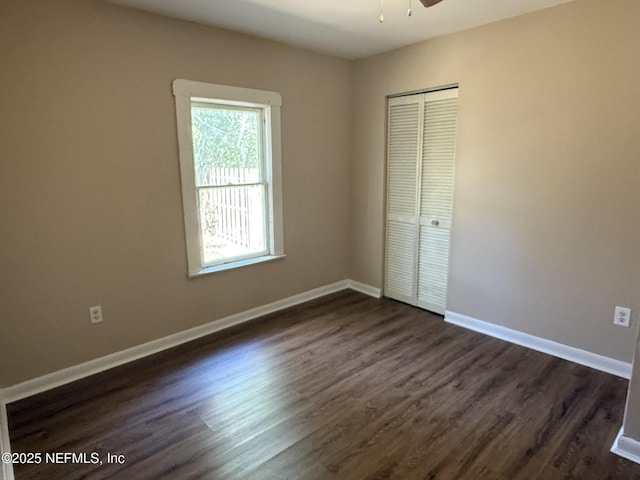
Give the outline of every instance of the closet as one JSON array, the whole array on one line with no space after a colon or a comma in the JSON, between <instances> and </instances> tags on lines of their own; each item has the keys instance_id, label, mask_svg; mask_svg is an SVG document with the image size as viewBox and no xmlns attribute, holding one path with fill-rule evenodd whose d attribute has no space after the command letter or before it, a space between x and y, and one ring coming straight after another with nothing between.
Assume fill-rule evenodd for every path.
<instances>
[{"instance_id":1,"label":"closet","mask_svg":"<svg viewBox=\"0 0 640 480\"><path fill-rule=\"evenodd\" d=\"M387 177L387 190L384 295L443 315L446 307L455 161L457 106L458 88L449 88L423 93L388 98Z\"/></svg>"}]
</instances>

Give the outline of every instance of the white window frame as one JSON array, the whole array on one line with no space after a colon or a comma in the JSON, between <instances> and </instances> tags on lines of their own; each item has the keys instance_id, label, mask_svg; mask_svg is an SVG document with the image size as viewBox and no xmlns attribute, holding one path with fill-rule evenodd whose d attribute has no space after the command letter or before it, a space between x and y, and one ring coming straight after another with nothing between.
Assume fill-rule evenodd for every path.
<instances>
[{"instance_id":1,"label":"white window frame","mask_svg":"<svg viewBox=\"0 0 640 480\"><path fill-rule=\"evenodd\" d=\"M173 93L175 97L178 141L188 269L188 275L192 277L273 260L284 257L282 200L281 135L281 94L274 92L199 82L176 78L173 82ZM265 179L267 183L266 196L267 210L266 214L268 254L207 266L203 265L200 232L198 200L195 177L191 117L191 109L192 101L262 109L264 116L264 145Z\"/></svg>"}]
</instances>

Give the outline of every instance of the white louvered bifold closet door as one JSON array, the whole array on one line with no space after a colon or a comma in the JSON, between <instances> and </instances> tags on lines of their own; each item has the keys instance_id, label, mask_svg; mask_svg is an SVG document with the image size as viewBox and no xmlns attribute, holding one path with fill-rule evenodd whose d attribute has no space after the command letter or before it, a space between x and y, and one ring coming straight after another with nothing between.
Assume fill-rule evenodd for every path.
<instances>
[{"instance_id":1,"label":"white louvered bifold closet door","mask_svg":"<svg viewBox=\"0 0 640 480\"><path fill-rule=\"evenodd\" d=\"M390 99L388 118L387 173L386 257L385 264L385 295L409 303L414 303L417 268L417 200L416 177L417 173L421 125L421 106L420 98L402 97Z\"/></svg>"},{"instance_id":2,"label":"white louvered bifold closet door","mask_svg":"<svg viewBox=\"0 0 640 480\"><path fill-rule=\"evenodd\" d=\"M423 119L424 117L420 201L420 224L418 258L418 272L417 305L428 310L443 314L446 308L449 253L453 197L456 138L457 102L457 89L435 92L425 97Z\"/></svg>"},{"instance_id":3,"label":"white louvered bifold closet door","mask_svg":"<svg viewBox=\"0 0 640 480\"><path fill-rule=\"evenodd\" d=\"M389 99L386 256L385 267L385 295L444 315L446 305L450 236L452 213L455 158L457 103L457 88Z\"/></svg>"}]
</instances>

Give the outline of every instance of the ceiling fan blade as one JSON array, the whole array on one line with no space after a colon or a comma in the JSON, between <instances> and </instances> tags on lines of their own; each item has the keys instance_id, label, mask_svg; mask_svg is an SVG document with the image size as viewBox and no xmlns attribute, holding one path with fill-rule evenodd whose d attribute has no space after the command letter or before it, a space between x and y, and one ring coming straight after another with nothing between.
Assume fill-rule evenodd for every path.
<instances>
[{"instance_id":1,"label":"ceiling fan blade","mask_svg":"<svg viewBox=\"0 0 640 480\"><path fill-rule=\"evenodd\" d=\"M436 4L441 2L443 0L420 0L424 7L430 7Z\"/></svg>"}]
</instances>

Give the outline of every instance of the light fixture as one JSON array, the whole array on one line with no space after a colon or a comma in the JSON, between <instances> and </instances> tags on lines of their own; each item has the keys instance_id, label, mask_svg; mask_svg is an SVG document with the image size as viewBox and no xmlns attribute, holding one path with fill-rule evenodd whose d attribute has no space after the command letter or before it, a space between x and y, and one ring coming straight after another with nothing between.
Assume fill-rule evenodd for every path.
<instances>
[{"instance_id":1,"label":"light fixture","mask_svg":"<svg viewBox=\"0 0 640 480\"><path fill-rule=\"evenodd\" d=\"M436 4L441 2L443 0L420 0L424 7L430 7ZM380 7L379 22L382 23L384 22L384 0L380 0ZM407 13L408 17L412 16L412 0L408 0L409 2Z\"/></svg>"}]
</instances>

